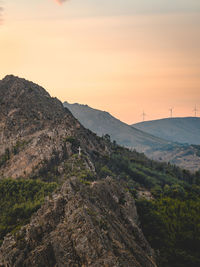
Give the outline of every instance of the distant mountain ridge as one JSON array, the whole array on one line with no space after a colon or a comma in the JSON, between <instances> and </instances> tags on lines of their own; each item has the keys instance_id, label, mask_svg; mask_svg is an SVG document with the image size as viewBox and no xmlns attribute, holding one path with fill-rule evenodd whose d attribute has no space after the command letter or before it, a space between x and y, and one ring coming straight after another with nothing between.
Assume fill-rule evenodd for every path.
<instances>
[{"instance_id":1,"label":"distant mountain ridge","mask_svg":"<svg viewBox=\"0 0 200 267\"><path fill-rule=\"evenodd\" d=\"M200 143L200 118L196 117L185 117L181 118L177 117L178 118L168 118L157 120L141 122L141 123L132 124L133 127L146 132L155 136L174 142L185 143L199 145Z\"/></svg>"},{"instance_id":2,"label":"distant mountain ridge","mask_svg":"<svg viewBox=\"0 0 200 267\"><path fill-rule=\"evenodd\" d=\"M82 105L77 103L73 104L69 104L68 102L64 102L64 107L68 108L72 112L73 116L79 120L83 126L89 129L95 133L100 136L107 134L109 134L112 140L114 140L121 145L134 148L141 152L145 152L147 150L151 147L161 147L164 145L168 145L170 142L156 137L130 126L119 120L111 115L110 113L92 108L87 105Z\"/></svg>"},{"instance_id":3,"label":"distant mountain ridge","mask_svg":"<svg viewBox=\"0 0 200 267\"><path fill-rule=\"evenodd\" d=\"M124 123L117 119L107 112L91 108L87 105L82 105L77 103L73 104L69 104L68 102L64 102L63 105L70 110L75 118L79 120L84 127L89 129L95 133L100 136L107 134L109 134L112 140L115 140L119 144L131 148L135 149L139 152L143 152L149 157L155 160L170 162L184 168L194 171L198 170L200 165L199 147L194 147L186 144L176 143L161 138L136 128Z\"/></svg>"}]
</instances>

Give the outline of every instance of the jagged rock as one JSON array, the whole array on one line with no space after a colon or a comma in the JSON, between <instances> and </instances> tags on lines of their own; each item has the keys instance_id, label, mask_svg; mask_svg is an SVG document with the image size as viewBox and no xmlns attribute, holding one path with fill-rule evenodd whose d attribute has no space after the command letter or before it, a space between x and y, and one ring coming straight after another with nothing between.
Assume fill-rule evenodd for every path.
<instances>
[{"instance_id":1,"label":"jagged rock","mask_svg":"<svg viewBox=\"0 0 200 267\"><path fill-rule=\"evenodd\" d=\"M10 234L6 236L0 249L0 266L7 267L34 267L97 266L151 267L156 266L153 252L138 225L138 219L134 201L130 194L124 190L123 186L109 178L100 181L95 170L95 159L107 158L111 152L111 145L82 126L62 104L59 100L53 98L41 87L31 82L9 75L0 81L0 179L7 177L16 178L20 177L33 178L43 178L51 172L56 171L56 179L60 179L59 184L63 183L61 189L46 199L44 204L32 217L29 224L23 227L13 235ZM79 175L83 170L87 173L88 169L92 174L92 182L81 179ZM77 177L71 178L70 172L76 173ZM83 151L78 155L79 145Z\"/></svg>"},{"instance_id":2,"label":"jagged rock","mask_svg":"<svg viewBox=\"0 0 200 267\"><path fill-rule=\"evenodd\" d=\"M109 178L86 185L82 184L78 179L74 177L64 183L60 191L53 195L51 199L47 199L45 203L42 207L32 218L29 224L21 229L21 231L14 236L9 235L5 238L2 246L0 250L0 266L13 267L46 267L89 266L98 267L106 266L110 267L114 266L135 267L156 267L153 251L147 242L138 226L138 220L137 213L134 201L130 194L124 190L118 183Z\"/></svg>"},{"instance_id":3,"label":"jagged rock","mask_svg":"<svg viewBox=\"0 0 200 267\"><path fill-rule=\"evenodd\" d=\"M88 155L93 151L102 151L103 154L106 150L105 145L90 131L83 128L81 124L74 118L69 110L63 107L62 103L57 99L52 97L40 86L24 79L19 78L12 75L8 75L4 79L0 81L0 166L0 178L7 177L17 178L37 175L37 170L44 167L44 162L51 162L52 158L56 163L59 170L63 170L59 166L66 158L72 154L71 144L63 141L71 137L75 137L79 142L83 151Z\"/></svg>"}]
</instances>

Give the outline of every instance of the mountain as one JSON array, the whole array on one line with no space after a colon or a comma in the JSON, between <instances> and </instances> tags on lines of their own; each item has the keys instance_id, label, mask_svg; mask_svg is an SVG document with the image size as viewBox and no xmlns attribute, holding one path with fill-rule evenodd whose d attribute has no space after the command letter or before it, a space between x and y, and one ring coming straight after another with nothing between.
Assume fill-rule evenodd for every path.
<instances>
[{"instance_id":1,"label":"mountain","mask_svg":"<svg viewBox=\"0 0 200 267\"><path fill-rule=\"evenodd\" d=\"M104 170L101 181L97 169L103 159L108 158L112 151L112 144L98 137L90 131L84 128L62 104L58 99L52 97L41 87L36 84L9 74L0 83L0 170L0 245L0 266L43 266L48 267L59 266L156 266L153 251L139 228L138 219L135 203L130 193L126 192L119 183L112 178L106 179L107 175ZM57 191L50 195L57 186Z\"/></svg>"},{"instance_id":2,"label":"mountain","mask_svg":"<svg viewBox=\"0 0 200 267\"><path fill-rule=\"evenodd\" d=\"M116 142L112 142L108 136L100 137L83 127L67 108L57 99L52 97L40 86L23 79L10 75L0 81L0 199L0 267L23 267L104 266L173 267L199 266L200 261L199 252L200 241L199 234L200 216L199 212L200 204L200 172L192 173L169 163L163 163L148 159L145 155L120 146Z\"/></svg>"},{"instance_id":3,"label":"mountain","mask_svg":"<svg viewBox=\"0 0 200 267\"><path fill-rule=\"evenodd\" d=\"M161 147L170 143L165 140L156 137L148 134L126 124L117 119L111 115L107 112L95 109L92 108L86 105L81 105L76 103L74 104L70 104L64 101L64 107L67 107L71 111L75 118L76 118L87 128L94 132L100 136L104 135L109 134L112 140L114 140L121 145L135 148L137 151L144 152L150 148L154 148Z\"/></svg>"},{"instance_id":4,"label":"mountain","mask_svg":"<svg viewBox=\"0 0 200 267\"><path fill-rule=\"evenodd\" d=\"M141 123L134 124L132 125L133 127L163 139L170 141L182 143L186 143L191 144L200 145L200 118L194 117L187 117L183 118L169 118L157 120L141 122Z\"/></svg>"},{"instance_id":5,"label":"mountain","mask_svg":"<svg viewBox=\"0 0 200 267\"><path fill-rule=\"evenodd\" d=\"M199 170L200 162L200 154L199 152L200 148L184 144L180 144L165 140L154 136L139 129L137 129L126 124L115 118L107 112L99 110L94 109L86 105L76 104L70 104L64 101L64 106L68 108L77 119L87 128L94 132L100 136L107 134L109 134L112 140L114 140L119 144L133 149L133 148L140 152L144 152L147 156L155 160L161 161L170 162L188 170L195 171Z\"/></svg>"},{"instance_id":6,"label":"mountain","mask_svg":"<svg viewBox=\"0 0 200 267\"><path fill-rule=\"evenodd\" d=\"M133 198L115 182L111 179L108 179L93 183L89 186L84 186L77 178L72 178L64 183L59 193L53 195L52 199L45 202L43 206L36 215L32 217L31 222L20 231L17 237L11 236L6 237L0 252L0 264L6 266L13 266L17 267L26 266L50 267L57 266L123 266L156 267L154 260L154 253L147 242L138 226L138 217Z\"/></svg>"},{"instance_id":7,"label":"mountain","mask_svg":"<svg viewBox=\"0 0 200 267\"><path fill-rule=\"evenodd\" d=\"M80 145L85 154L96 151L100 151L104 153L106 149L101 140L97 139L93 133L83 128L79 122L74 118L69 110L63 108L62 102L55 98L51 98L49 94L41 87L31 82L9 75L4 78L0 83L0 104L1 108L0 119L0 177L13 177L13 178L30 176L35 177L41 176L42 168L45 175L45 169L49 168L55 162L59 165L72 154L74 150L77 152ZM61 166L54 172L62 173L63 166ZM40 175L38 172L40 169Z\"/></svg>"}]
</instances>

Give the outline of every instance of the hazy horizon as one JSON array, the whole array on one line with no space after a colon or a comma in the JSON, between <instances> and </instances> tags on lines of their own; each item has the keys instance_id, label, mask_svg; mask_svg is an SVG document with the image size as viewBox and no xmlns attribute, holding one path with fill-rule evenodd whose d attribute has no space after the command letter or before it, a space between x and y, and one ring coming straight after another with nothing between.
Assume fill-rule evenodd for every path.
<instances>
[{"instance_id":1,"label":"hazy horizon","mask_svg":"<svg viewBox=\"0 0 200 267\"><path fill-rule=\"evenodd\" d=\"M53 0L36 0L28 2L24 0L7 0L6 2L0 0L0 55L1 59L0 74L1 79L7 74L13 74L33 81L41 85L53 96L57 97L64 102L86 104L94 108L107 111L117 118L129 124L142 121L142 110L147 114L146 120L151 120L170 117L169 109L174 106L174 117L186 117L194 116L194 110L195 104L200 111L200 2L195 0L165 0L160 3L156 0L145 1L123 0L84 0L57 1ZM55 2L64 2L59 5Z\"/></svg>"},{"instance_id":2,"label":"hazy horizon","mask_svg":"<svg viewBox=\"0 0 200 267\"><path fill-rule=\"evenodd\" d=\"M155 119L148 120L148 118L143 121L142 119L139 121L131 123L126 123L129 125L145 122L149 121L162 120L167 119L171 119L188 118L200 118L200 116L196 115L198 116L193 115L189 116L173 116L171 117L170 115L168 116ZM121 120L121 119L116 117L111 113L107 110L101 110L93 106L89 106L86 102L85 104L81 103L76 103L78 102L71 103L67 101L64 101L63 103L64 105L64 102L66 102L71 105L76 105L74 104L78 105L76 104L83 106L87 106L92 109L97 110L104 112L109 112L111 116L115 117L116 119L120 120L125 123L127 122Z\"/></svg>"}]
</instances>

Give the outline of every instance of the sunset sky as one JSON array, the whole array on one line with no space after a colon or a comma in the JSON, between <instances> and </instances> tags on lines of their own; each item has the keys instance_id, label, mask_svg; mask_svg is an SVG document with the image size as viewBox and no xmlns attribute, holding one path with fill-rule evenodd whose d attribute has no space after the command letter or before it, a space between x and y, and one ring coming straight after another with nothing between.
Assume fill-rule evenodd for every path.
<instances>
[{"instance_id":1,"label":"sunset sky","mask_svg":"<svg viewBox=\"0 0 200 267\"><path fill-rule=\"evenodd\" d=\"M59 0L0 0L0 25L0 79L7 74L13 74L33 81L43 86L52 95L63 101L76 102L89 105L95 108L107 111L124 122L131 123L137 122L142 120L143 109L147 115L146 120L168 117L170 107L174 107L174 116L194 116L193 110L196 104L200 114L200 0L83 0L69 0L59 4Z\"/></svg>"}]
</instances>

